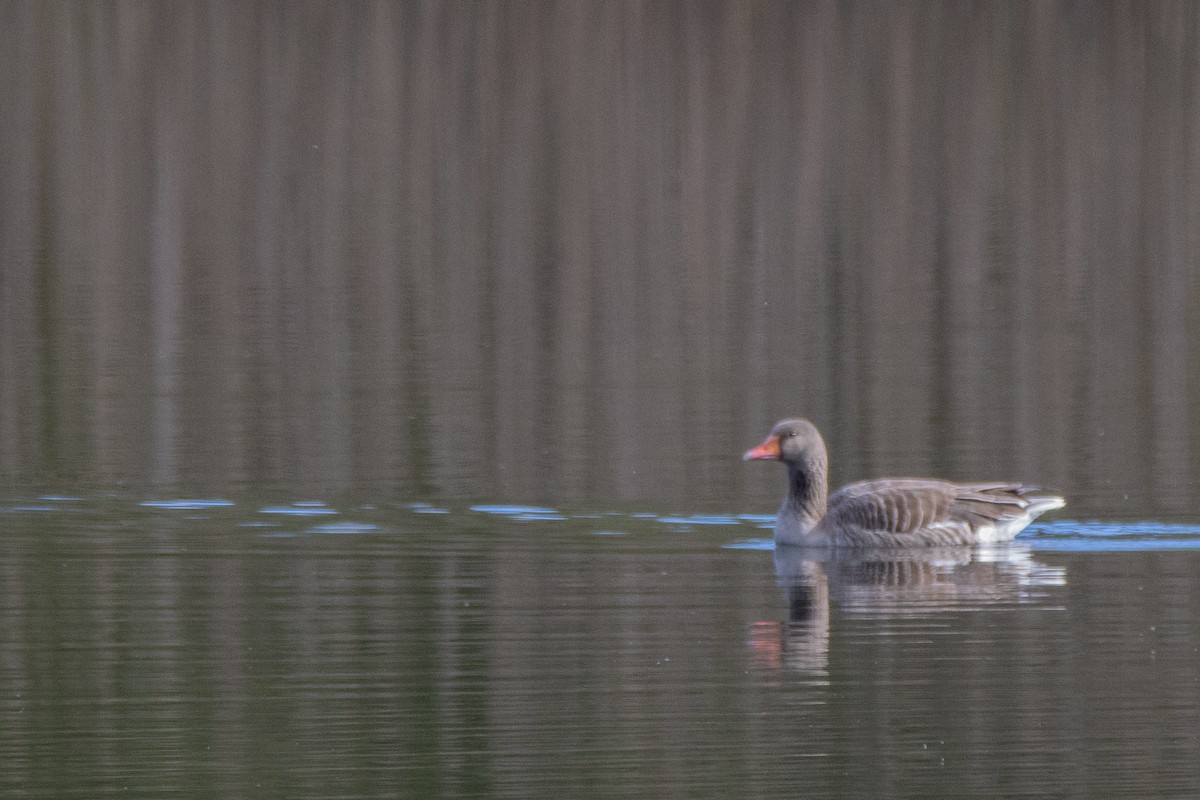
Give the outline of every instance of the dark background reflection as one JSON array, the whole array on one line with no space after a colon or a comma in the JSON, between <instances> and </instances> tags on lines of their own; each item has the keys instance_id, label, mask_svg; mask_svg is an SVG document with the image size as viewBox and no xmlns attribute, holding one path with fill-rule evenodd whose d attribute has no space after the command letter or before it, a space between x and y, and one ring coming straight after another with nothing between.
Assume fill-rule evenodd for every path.
<instances>
[{"instance_id":1,"label":"dark background reflection","mask_svg":"<svg viewBox=\"0 0 1200 800\"><path fill-rule=\"evenodd\" d=\"M1063 489L1078 516L1188 516L1199 403L1196 268L1200 207L1200 8L1190 3L312 3L134 3L8 2L0 16L0 478L11 485L128 485L168 490L294 487L435 496L770 510L779 477L736 461L779 415L807 414L829 434L835 482L897 471L963 478L1015 477Z\"/></svg>"}]
</instances>

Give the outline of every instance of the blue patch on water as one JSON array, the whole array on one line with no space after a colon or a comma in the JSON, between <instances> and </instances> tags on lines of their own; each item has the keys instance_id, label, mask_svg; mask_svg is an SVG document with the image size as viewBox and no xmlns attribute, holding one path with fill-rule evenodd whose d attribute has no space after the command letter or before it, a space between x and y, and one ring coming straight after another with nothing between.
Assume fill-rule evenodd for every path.
<instances>
[{"instance_id":1,"label":"blue patch on water","mask_svg":"<svg viewBox=\"0 0 1200 800\"><path fill-rule=\"evenodd\" d=\"M1016 540L1026 544L1036 551L1107 552L1200 549L1200 524L1171 524L1147 521L1125 523L1094 521L1056 521L1032 526Z\"/></svg>"},{"instance_id":2,"label":"blue patch on water","mask_svg":"<svg viewBox=\"0 0 1200 800\"><path fill-rule=\"evenodd\" d=\"M471 511L508 516L527 515L558 515L559 513L556 509L530 506L508 505L478 505L469 507Z\"/></svg>"},{"instance_id":3,"label":"blue patch on water","mask_svg":"<svg viewBox=\"0 0 1200 800\"><path fill-rule=\"evenodd\" d=\"M365 534L375 532L379 530L379 526L373 524L349 521L316 525L308 529L308 533L323 534L337 534L341 535L350 534Z\"/></svg>"},{"instance_id":4,"label":"blue patch on water","mask_svg":"<svg viewBox=\"0 0 1200 800\"><path fill-rule=\"evenodd\" d=\"M1184 524L1169 524L1147 521L1128 523L1091 521L1087 522L1069 521L1057 521L1031 526L1014 541L1036 552L1115 552L1200 549L1200 525ZM727 549L774 550L773 539L741 539L722 546Z\"/></svg>"},{"instance_id":5,"label":"blue patch on water","mask_svg":"<svg viewBox=\"0 0 1200 800\"><path fill-rule=\"evenodd\" d=\"M213 508L230 507L235 505L233 501L222 499L170 499L166 500L154 500L142 501L137 505L148 508L175 510L201 510Z\"/></svg>"},{"instance_id":6,"label":"blue patch on water","mask_svg":"<svg viewBox=\"0 0 1200 800\"><path fill-rule=\"evenodd\" d=\"M775 525L776 515L746 514L740 514L735 516L736 518L743 521L758 523L765 523L771 526Z\"/></svg>"},{"instance_id":7,"label":"blue patch on water","mask_svg":"<svg viewBox=\"0 0 1200 800\"><path fill-rule=\"evenodd\" d=\"M307 516L334 515L338 513L336 510L323 506L303 505L295 504L291 506L267 506L259 509L258 513L265 514L272 514L298 516Z\"/></svg>"},{"instance_id":8,"label":"blue patch on water","mask_svg":"<svg viewBox=\"0 0 1200 800\"><path fill-rule=\"evenodd\" d=\"M38 498L40 500L48 502L81 502L84 498L73 496L51 495L45 495Z\"/></svg>"},{"instance_id":9,"label":"blue patch on water","mask_svg":"<svg viewBox=\"0 0 1200 800\"><path fill-rule=\"evenodd\" d=\"M775 547L773 539L744 539L722 545L723 549L729 549L769 551L774 550Z\"/></svg>"},{"instance_id":10,"label":"blue patch on water","mask_svg":"<svg viewBox=\"0 0 1200 800\"><path fill-rule=\"evenodd\" d=\"M738 525L739 521L735 517L723 515L714 515L698 514L685 517L673 516L668 516L658 517L658 521L665 524L682 525Z\"/></svg>"},{"instance_id":11,"label":"blue patch on water","mask_svg":"<svg viewBox=\"0 0 1200 800\"><path fill-rule=\"evenodd\" d=\"M431 504L420 502L409 503L405 507L414 513L423 514L450 514L449 510L431 505Z\"/></svg>"}]
</instances>

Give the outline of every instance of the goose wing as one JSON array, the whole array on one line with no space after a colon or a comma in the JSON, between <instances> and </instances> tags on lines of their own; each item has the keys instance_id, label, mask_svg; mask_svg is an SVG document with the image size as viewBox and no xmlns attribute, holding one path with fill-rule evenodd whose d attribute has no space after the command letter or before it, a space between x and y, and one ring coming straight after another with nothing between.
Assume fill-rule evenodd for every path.
<instances>
[{"instance_id":1,"label":"goose wing","mask_svg":"<svg viewBox=\"0 0 1200 800\"><path fill-rule=\"evenodd\" d=\"M957 484L943 481L914 479L887 479L849 484L830 496L826 517L821 523L834 538L847 538L866 544L964 544L1010 537L1040 513L1062 504L1061 498L1037 496L1037 487L1015 483Z\"/></svg>"}]
</instances>

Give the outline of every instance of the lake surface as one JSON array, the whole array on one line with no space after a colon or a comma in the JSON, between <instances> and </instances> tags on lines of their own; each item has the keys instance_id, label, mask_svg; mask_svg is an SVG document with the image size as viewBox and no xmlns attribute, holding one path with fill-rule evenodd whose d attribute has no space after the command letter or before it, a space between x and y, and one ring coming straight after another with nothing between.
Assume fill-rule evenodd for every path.
<instances>
[{"instance_id":1,"label":"lake surface","mask_svg":"<svg viewBox=\"0 0 1200 800\"><path fill-rule=\"evenodd\" d=\"M1198 3L414 2L89 3L7 0L0 16L0 797L789 797L1200 798L1200 96ZM772 551L768 525L784 488L779 466L738 460L782 416L809 416L829 440L831 483L898 475L1033 482L1060 491L1069 503L1003 549L841 554Z\"/></svg>"},{"instance_id":2,"label":"lake surface","mask_svg":"<svg viewBox=\"0 0 1200 800\"><path fill-rule=\"evenodd\" d=\"M152 488L176 495L242 490L325 495L347 491L613 508L636 503L717 513L774 508L777 484L730 462L781 417L808 415L830 439L833 483L894 474L1021 480L1062 490L1080 518L1194 519L1200 428L1200 149L1200 8L1191 3L973 5L842 3L494 3L466 13L458 3L184 3L164 13L142 3L89 4L6 2L0 38L0 274L0 481L39 492L65 486Z\"/></svg>"},{"instance_id":3,"label":"lake surface","mask_svg":"<svg viewBox=\"0 0 1200 800\"><path fill-rule=\"evenodd\" d=\"M1018 797L1194 797L1200 790L1200 528L1098 526L1067 522L1044 523L1008 547L862 553L772 552L762 518L686 517L521 507L235 501L140 501L114 496L40 499L0 507L0 655L0 794L7 797L532 797L789 796Z\"/></svg>"}]
</instances>

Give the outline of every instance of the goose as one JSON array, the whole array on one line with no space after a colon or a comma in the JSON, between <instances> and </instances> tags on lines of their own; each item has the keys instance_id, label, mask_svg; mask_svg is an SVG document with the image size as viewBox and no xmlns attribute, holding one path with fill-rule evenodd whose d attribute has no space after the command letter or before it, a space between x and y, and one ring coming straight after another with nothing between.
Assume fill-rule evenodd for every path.
<instances>
[{"instance_id":1,"label":"goose","mask_svg":"<svg viewBox=\"0 0 1200 800\"><path fill-rule=\"evenodd\" d=\"M779 460L788 467L788 493L780 507L774 531L775 544L817 547L894 547L971 545L1009 541L1041 514L1065 506L1064 498L1022 483L1006 482L962 484L933 479L889 478L850 483L830 495L827 491L827 450L819 431L810 421L796 418L777 423L764 441L744 454L742 460Z\"/></svg>"}]
</instances>

